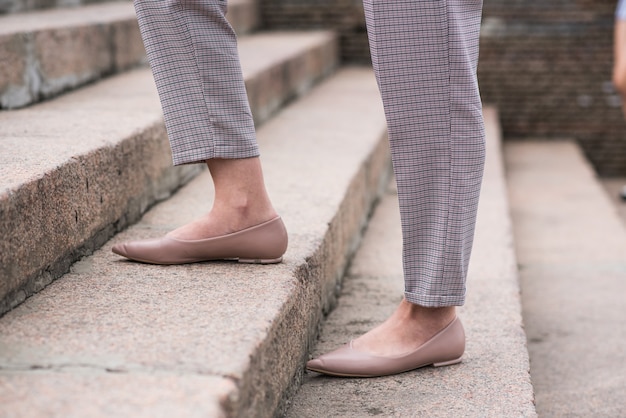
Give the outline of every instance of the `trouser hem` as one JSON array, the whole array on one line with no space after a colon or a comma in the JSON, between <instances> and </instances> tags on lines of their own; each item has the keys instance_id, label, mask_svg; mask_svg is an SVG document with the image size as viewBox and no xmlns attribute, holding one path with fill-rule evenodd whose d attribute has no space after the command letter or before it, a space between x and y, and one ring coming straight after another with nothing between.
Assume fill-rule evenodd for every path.
<instances>
[{"instance_id":1,"label":"trouser hem","mask_svg":"<svg viewBox=\"0 0 626 418\"><path fill-rule=\"evenodd\" d=\"M258 147L252 147L254 148L239 150L235 152L220 153L208 148L200 148L188 151L184 153L177 153L172 155L173 165L176 166L189 164L202 163L207 160L219 158L222 159L241 159L259 157L260 155Z\"/></svg>"},{"instance_id":2,"label":"trouser hem","mask_svg":"<svg viewBox=\"0 0 626 418\"><path fill-rule=\"evenodd\" d=\"M451 295L446 296L432 295L427 295L409 292L405 292L404 294L407 301L411 303L426 307L437 307L460 306L464 305L465 299L465 295L457 295L459 296Z\"/></svg>"}]
</instances>

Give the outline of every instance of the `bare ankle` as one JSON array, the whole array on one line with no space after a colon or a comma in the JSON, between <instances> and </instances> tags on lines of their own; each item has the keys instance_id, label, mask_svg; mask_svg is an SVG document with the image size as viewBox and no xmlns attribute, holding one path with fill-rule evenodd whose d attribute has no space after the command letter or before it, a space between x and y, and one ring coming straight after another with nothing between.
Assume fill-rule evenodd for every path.
<instances>
[{"instance_id":1,"label":"bare ankle","mask_svg":"<svg viewBox=\"0 0 626 418\"><path fill-rule=\"evenodd\" d=\"M435 320L443 318L454 317L456 314L456 306L432 307L428 307L416 304L410 302L405 299L403 299L401 303L401 307L412 317L417 317L428 320L429 319Z\"/></svg>"}]
</instances>

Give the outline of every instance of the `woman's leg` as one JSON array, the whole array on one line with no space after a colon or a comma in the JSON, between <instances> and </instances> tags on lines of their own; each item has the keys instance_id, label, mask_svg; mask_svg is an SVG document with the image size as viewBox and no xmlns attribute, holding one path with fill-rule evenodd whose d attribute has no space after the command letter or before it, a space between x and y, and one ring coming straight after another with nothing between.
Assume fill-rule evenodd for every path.
<instances>
[{"instance_id":1,"label":"woman's leg","mask_svg":"<svg viewBox=\"0 0 626 418\"><path fill-rule=\"evenodd\" d=\"M175 165L206 161L215 186L215 197L212 210L201 218L171 232L166 239L120 244L114 246L113 251L128 258L148 262L168 264L226 258L244 259L248 261L278 262L287 244L286 232L272 205L265 188L253 121L248 101L238 55L235 33L225 17L227 5L226 0L134 0L141 32L160 98ZM179 242L217 238L263 224L274 219L270 224L249 233L241 241L246 245L234 244L228 240L208 243ZM259 242L257 248L239 250L255 240ZM261 241L273 241L272 250L268 252Z\"/></svg>"},{"instance_id":2,"label":"woman's leg","mask_svg":"<svg viewBox=\"0 0 626 418\"><path fill-rule=\"evenodd\" d=\"M403 261L405 284L404 299L394 314L383 324L355 340L351 347L359 351L382 356L400 355L415 350L454 320L456 306L464 304L465 282L473 238L478 199L484 164L484 128L476 74L482 0L364 0L372 59L387 118L393 166L397 182L403 235Z\"/></svg>"},{"instance_id":3,"label":"woman's leg","mask_svg":"<svg viewBox=\"0 0 626 418\"><path fill-rule=\"evenodd\" d=\"M199 162L215 158L246 158L259 156L251 112L249 107L237 50L236 36L225 17L227 5L225 0L135 0L134 3L142 36L161 101L175 165Z\"/></svg>"},{"instance_id":4,"label":"woman's leg","mask_svg":"<svg viewBox=\"0 0 626 418\"><path fill-rule=\"evenodd\" d=\"M482 0L365 0L368 26L373 61L387 117L392 158L397 182L403 233L403 260L405 279L405 297L409 302L429 307L463 305L465 293L465 280L473 238L477 206L484 162L484 129L476 73Z\"/></svg>"},{"instance_id":5,"label":"woman's leg","mask_svg":"<svg viewBox=\"0 0 626 418\"><path fill-rule=\"evenodd\" d=\"M417 347L450 322L455 317L454 306L464 304L466 278L473 237L477 206L484 162L484 129L476 73L482 1L478 0L365 0L365 5L372 58L387 117L392 158L398 189L403 235L403 262L405 282L405 299L391 318L381 326L355 341L355 347L386 354L401 353Z\"/></svg>"},{"instance_id":6,"label":"woman's leg","mask_svg":"<svg viewBox=\"0 0 626 418\"><path fill-rule=\"evenodd\" d=\"M214 184L215 194L213 207L207 215L168 234L174 238L191 240L223 235L244 229L276 217L277 215L266 192L259 157L242 159L212 159L207 162Z\"/></svg>"}]
</instances>

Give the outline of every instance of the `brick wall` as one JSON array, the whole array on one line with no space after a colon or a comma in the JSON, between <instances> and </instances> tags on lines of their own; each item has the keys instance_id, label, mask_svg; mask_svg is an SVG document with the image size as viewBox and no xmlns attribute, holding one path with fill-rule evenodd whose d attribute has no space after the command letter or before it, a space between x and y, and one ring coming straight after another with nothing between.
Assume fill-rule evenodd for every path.
<instances>
[{"instance_id":1,"label":"brick wall","mask_svg":"<svg viewBox=\"0 0 626 418\"><path fill-rule=\"evenodd\" d=\"M517 20L541 22L590 22L608 17L612 18L616 4L616 0L484 0L483 15L486 17L498 17L510 20Z\"/></svg>"},{"instance_id":2,"label":"brick wall","mask_svg":"<svg viewBox=\"0 0 626 418\"><path fill-rule=\"evenodd\" d=\"M582 146L599 173L606 176L626 175L626 127L618 98L611 86L613 16L617 0L484 0L484 20L479 68L479 81L484 102L496 104L500 110L505 138L575 138ZM340 32L343 60L349 62L369 62L369 54L361 0L262 0L263 19L267 26L275 28L310 28L327 27L334 28Z\"/></svg>"},{"instance_id":3,"label":"brick wall","mask_svg":"<svg viewBox=\"0 0 626 418\"><path fill-rule=\"evenodd\" d=\"M261 0L262 20L267 27L274 28L331 28L337 30L340 36L342 59L347 62L352 62L370 63L369 52L363 9L362 0Z\"/></svg>"},{"instance_id":4,"label":"brick wall","mask_svg":"<svg viewBox=\"0 0 626 418\"><path fill-rule=\"evenodd\" d=\"M77 5L96 3L108 1L114 1L112 0L0 0L0 14L23 12L32 10L43 9L57 8L79 6ZM121 1L129 1L127 0L118 0Z\"/></svg>"},{"instance_id":5,"label":"brick wall","mask_svg":"<svg viewBox=\"0 0 626 418\"><path fill-rule=\"evenodd\" d=\"M626 175L626 127L618 98L611 85L614 10L617 0L485 0L479 69L479 79L483 101L499 106L505 138L541 137L546 138L573 138L577 139L600 174L605 176Z\"/></svg>"}]
</instances>

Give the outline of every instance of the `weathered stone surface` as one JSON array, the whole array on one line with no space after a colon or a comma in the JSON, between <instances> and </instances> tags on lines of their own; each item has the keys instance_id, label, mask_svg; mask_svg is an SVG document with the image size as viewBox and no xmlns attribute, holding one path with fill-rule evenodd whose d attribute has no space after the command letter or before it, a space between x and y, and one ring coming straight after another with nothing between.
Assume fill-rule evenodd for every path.
<instances>
[{"instance_id":1,"label":"weathered stone surface","mask_svg":"<svg viewBox=\"0 0 626 418\"><path fill-rule=\"evenodd\" d=\"M131 40L140 38L139 28L135 21L121 21L111 24L113 49L113 64L114 72L119 72L135 66L138 61L138 57L143 57L145 51L142 42L128 42Z\"/></svg>"},{"instance_id":2,"label":"weathered stone surface","mask_svg":"<svg viewBox=\"0 0 626 418\"><path fill-rule=\"evenodd\" d=\"M34 59L38 64L38 68L42 81L39 93L45 97L50 97L64 90L74 88L91 80L97 79L113 68L113 58L109 44L111 40L111 32L110 27L100 26L84 26L53 29L37 32L34 36Z\"/></svg>"},{"instance_id":3,"label":"weathered stone surface","mask_svg":"<svg viewBox=\"0 0 626 418\"><path fill-rule=\"evenodd\" d=\"M529 141L507 143L505 150L509 183L509 190L522 286L522 298L531 362L531 375L536 393L538 413L542 416L592 416L617 417L626 415L623 393L626 386L626 336L624 296L626 292L626 230L617 213L578 146L570 141L547 142Z\"/></svg>"},{"instance_id":4,"label":"weathered stone surface","mask_svg":"<svg viewBox=\"0 0 626 418\"><path fill-rule=\"evenodd\" d=\"M276 32L260 33L239 42L240 53L247 56L247 63L243 69L246 80L246 88L250 104L255 110L254 118L257 123L267 119L287 100L305 93L319 79L331 73L339 65L337 39L335 33L328 31L319 31L314 33L308 32ZM267 66L268 56L285 65ZM301 49L307 50L308 54L298 54Z\"/></svg>"},{"instance_id":5,"label":"weathered stone surface","mask_svg":"<svg viewBox=\"0 0 626 418\"><path fill-rule=\"evenodd\" d=\"M93 255L73 265L71 272L0 319L0 383L3 411L23 411L32 396L35 406L44 398L51 407L43 412L36 408L33 417L49 414L77 416L84 406L91 416L116 416L117 411L135 411L138 404L148 403L150 408L163 404L171 416L185 415L193 404L207 416L271 417L283 394L298 383L310 341L314 336L324 306L332 304L338 284L357 243L372 204L388 179L389 155L385 138L386 125L374 76L369 68L344 70L277 115L258 130L267 187L290 232L290 244L283 264L265 266L218 262L178 266L154 266L124 261L109 251L114 242L157 236L206 212L210 208L212 191L208 172L201 175L169 199L148 212L139 223L120 234ZM72 390L85 382L85 375L96 377L84 390Z\"/></svg>"},{"instance_id":6,"label":"weathered stone surface","mask_svg":"<svg viewBox=\"0 0 626 418\"><path fill-rule=\"evenodd\" d=\"M625 226L626 224L626 197L622 197L626 195L626 177L621 178L616 178L600 179L604 187L606 192L608 193L609 199L613 201L614 205L618 212Z\"/></svg>"},{"instance_id":7,"label":"weathered stone surface","mask_svg":"<svg viewBox=\"0 0 626 418\"><path fill-rule=\"evenodd\" d=\"M0 109L12 109L22 107L78 87L107 76L147 62L132 2L123 1L77 7L70 9L57 9L4 16L0 16ZM230 3L227 17L238 34L245 34L259 26L256 0L237 0Z\"/></svg>"},{"instance_id":8,"label":"weathered stone surface","mask_svg":"<svg viewBox=\"0 0 626 418\"><path fill-rule=\"evenodd\" d=\"M438 368L426 368L398 375L372 379L338 379L307 372L301 389L293 399L286 415L293 418L382 416L389 417L536 417L533 401L533 392L528 372L529 364L521 318L520 299L504 175L501 159L499 126L494 109L485 109L488 135L488 149L485 175L479 209L475 242L468 280L467 304L458 311L467 332L467 347L463 362L454 366ZM393 185L376 210L348 273L336 310L330 314L323 326L320 338L313 352L316 356L340 346L366 332L383 321L392 313L402 297L404 286L401 254L402 240L396 191Z\"/></svg>"},{"instance_id":9,"label":"weathered stone surface","mask_svg":"<svg viewBox=\"0 0 626 418\"><path fill-rule=\"evenodd\" d=\"M1 270L0 293L4 302L2 312L17 302L5 299L21 289L28 296L66 271L72 261L102 244L100 234L110 235L137 219L154 200L163 198L192 172L193 168L170 169L171 161L159 105L149 73L145 69L32 108L0 114L2 127L0 183L2 187L0 196Z\"/></svg>"},{"instance_id":10,"label":"weathered stone surface","mask_svg":"<svg viewBox=\"0 0 626 418\"><path fill-rule=\"evenodd\" d=\"M4 34L0 36L0 108L8 107L12 103L21 106L33 100L33 94L29 86L35 82L29 83L29 77L33 77L28 71L29 66L28 41L28 36L17 34Z\"/></svg>"},{"instance_id":11,"label":"weathered stone surface","mask_svg":"<svg viewBox=\"0 0 626 418\"><path fill-rule=\"evenodd\" d=\"M262 23L258 4L258 0L228 0L227 7L227 13L226 17L238 35L241 35L249 33L259 28Z\"/></svg>"},{"instance_id":12,"label":"weathered stone surface","mask_svg":"<svg viewBox=\"0 0 626 418\"><path fill-rule=\"evenodd\" d=\"M7 38L19 39L23 46L16 51L14 47L8 49L18 56L2 64L9 68L4 71L14 75L10 80L0 83L0 104L4 109L18 108L58 94L98 79L105 75L143 63L145 59L145 54L139 33L132 3L128 2L115 2L68 9L59 9L4 16L0 17L0 39ZM119 38L121 28L125 28L123 43ZM0 44L0 52L7 47Z\"/></svg>"},{"instance_id":13,"label":"weathered stone surface","mask_svg":"<svg viewBox=\"0 0 626 418\"><path fill-rule=\"evenodd\" d=\"M153 202L163 199L197 170L191 167L172 169L170 156L159 103L150 71L140 70L108 80L46 103L22 110L0 113L2 129L0 144L0 234L0 268L2 272L0 287L1 312L6 311L65 272L73 261L91 252L118 231L136 220ZM267 101L258 103L252 91L251 102L257 124L263 121L283 103L298 95L336 66L336 55L324 54L328 61L323 63L317 62L319 51L334 51L335 39L329 32L264 35L259 41L253 36L241 40L241 56L245 77L249 85L256 86L265 81L264 74L281 74L282 78L264 92ZM310 61L316 64L294 73L291 64Z\"/></svg>"},{"instance_id":14,"label":"weathered stone surface","mask_svg":"<svg viewBox=\"0 0 626 418\"><path fill-rule=\"evenodd\" d=\"M166 418L175 416L196 417L213 417L220 418L225 416L219 405L226 403L235 390L235 386L230 379L212 376L138 373L108 372L77 366L67 373L68 369L61 372L54 370L33 371L28 373L21 373L17 371L0 371L0 398L3 402L3 409L0 415L18 418L46 417L51 415L72 418L111 416L112 417L161 417ZM66 396L59 396L55 388L63 388ZM14 399L28 399L28 402L12 402L10 397ZM10 411L6 408L10 403Z\"/></svg>"}]
</instances>

